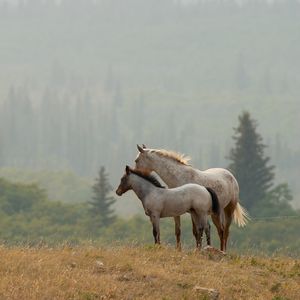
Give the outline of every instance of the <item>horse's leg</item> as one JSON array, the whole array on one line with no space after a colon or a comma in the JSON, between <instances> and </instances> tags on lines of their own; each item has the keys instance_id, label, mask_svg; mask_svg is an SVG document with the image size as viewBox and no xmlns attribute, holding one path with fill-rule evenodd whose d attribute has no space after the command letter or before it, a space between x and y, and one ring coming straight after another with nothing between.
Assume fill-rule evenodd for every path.
<instances>
[{"instance_id":1,"label":"horse's leg","mask_svg":"<svg viewBox=\"0 0 300 300\"><path fill-rule=\"evenodd\" d=\"M175 216L177 217L174 217L175 224L175 228L176 242L176 248L179 250L181 250L181 229L180 216Z\"/></svg>"},{"instance_id":2,"label":"horse's leg","mask_svg":"<svg viewBox=\"0 0 300 300\"><path fill-rule=\"evenodd\" d=\"M235 205L230 203L225 207L224 211L225 213L225 217L226 223L225 221L224 236L224 251L226 251L228 238L229 236L229 228L231 224L233 218L233 214L235 207Z\"/></svg>"},{"instance_id":3,"label":"horse's leg","mask_svg":"<svg viewBox=\"0 0 300 300\"><path fill-rule=\"evenodd\" d=\"M199 228L198 232L199 236L198 235L199 247L199 251L202 247L202 242L203 232L205 229L205 233L208 226L208 222L207 215L199 215L198 218L198 224Z\"/></svg>"},{"instance_id":4,"label":"horse's leg","mask_svg":"<svg viewBox=\"0 0 300 300\"><path fill-rule=\"evenodd\" d=\"M201 225L199 225L198 236L198 249L201 250L202 246L202 242L204 227Z\"/></svg>"},{"instance_id":5,"label":"horse's leg","mask_svg":"<svg viewBox=\"0 0 300 300\"><path fill-rule=\"evenodd\" d=\"M193 233L196 240L196 249L199 249L200 244L199 237L199 223L197 215L195 212L191 212L191 216L193 227Z\"/></svg>"},{"instance_id":6,"label":"horse's leg","mask_svg":"<svg viewBox=\"0 0 300 300\"><path fill-rule=\"evenodd\" d=\"M197 238L197 232L196 228L192 215L191 216L193 230L193 234L195 238L196 244L196 249L198 247Z\"/></svg>"},{"instance_id":7,"label":"horse's leg","mask_svg":"<svg viewBox=\"0 0 300 300\"><path fill-rule=\"evenodd\" d=\"M210 229L211 227L209 222L207 222L207 225L205 227L205 232L207 241L207 245L211 246L211 240ZM191 219L192 219L193 230L193 234L195 238L196 242L196 248L198 248L199 244L198 246L197 233L196 226L194 221L192 217Z\"/></svg>"},{"instance_id":8,"label":"horse's leg","mask_svg":"<svg viewBox=\"0 0 300 300\"><path fill-rule=\"evenodd\" d=\"M220 216L213 214L211 216L213 222L217 229L219 237L220 243L220 250L223 251L224 251L224 229L222 222L221 224Z\"/></svg>"},{"instance_id":9,"label":"horse's leg","mask_svg":"<svg viewBox=\"0 0 300 300\"><path fill-rule=\"evenodd\" d=\"M208 247L209 246L211 246L211 233L210 229L211 231L211 226L208 220L207 223L205 227L205 233Z\"/></svg>"},{"instance_id":10,"label":"horse's leg","mask_svg":"<svg viewBox=\"0 0 300 300\"><path fill-rule=\"evenodd\" d=\"M159 217L155 216L156 215L151 215L151 217L150 217L153 228L153 235L155 243L156 244L160 244L160 236L159 221Z\"/></svg>"},{"instance_id":11,"label":"horse's leg","mask_svg":"<svg viewBox=\"0 0 300 300\"><path fill-rule=\"evenodd\" d=\"M192 215L194 227L195 233L196 235L197 249L200 250L202 246L202 240L204 228L207 226L207 219L206 217L196 213L195 211Z\"/></svg>"}]
</instances>

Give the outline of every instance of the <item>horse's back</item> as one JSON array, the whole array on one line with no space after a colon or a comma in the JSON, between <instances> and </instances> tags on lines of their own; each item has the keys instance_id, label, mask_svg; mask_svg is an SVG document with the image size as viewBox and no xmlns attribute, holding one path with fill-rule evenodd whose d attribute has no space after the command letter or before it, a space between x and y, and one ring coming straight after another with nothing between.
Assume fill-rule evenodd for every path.
<instances>
[{"instance_id":1,"label":"horse's back","mask_svg":"<svg viewBox=\"0 0 300 300\"><path fill-rule=\"evenodd\" d=\"M194 194L198 194L198 196L205 195L207 194L207 191L205 187L200 184L196 183L188 183L181 186L174 188L169 189L169 191L176 193L183 192L181 193L189 194L193 193Z\"/></svg>"},{"instance_id":2,"label":"horse's back","mask_svg":"<svg viewBox=\"0 0 300 300\"><path fill-rule=\"evenodd\" d=\"M177 214L179 215L192 209L198 212L203 212L207 213L210 209L211 205L211 198L210 194L205 187L198 184L193 183L189 183L178 187L165 190L163 194L161 194L161 198L164 203L164 209L163 216L169 216L168 211L175 215Z\"/></svg>"},{"instance_id":3,"label":"horse's back","mask_svg":"<svg viewBox=\"0 0 300 300\"><path fill-rule=\"evenodd\" d=\"M206 187L196 183L189 183L176 188L174 188L178 191L182 191L185 196L185 198L189 198L193 200L196 199L200 199L204 204L204 202L209 203L210 201L210 194L206 188Z\"/></svg>"},{"instance_id":4,"label":"horse's back","mask_svg":"<svg viewBox=\"0 0 300 300\"><path fill-rule=\"evenodd\" d=\"M204 171L199 171L203 174L207 174L208 176L215 177L220 177L220 176L225 179L227 179L234 178L233 174L228 170L224 168L210 168Z\"/></svg>"}]
</instances>

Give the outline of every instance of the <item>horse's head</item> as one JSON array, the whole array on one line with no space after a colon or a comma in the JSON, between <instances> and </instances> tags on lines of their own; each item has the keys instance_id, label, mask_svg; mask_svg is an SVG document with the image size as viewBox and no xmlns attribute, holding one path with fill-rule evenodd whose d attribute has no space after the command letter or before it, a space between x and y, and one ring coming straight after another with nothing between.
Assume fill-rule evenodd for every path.
<instances>
[{"instance_id":1,"label":"horse's head","mask_svg":"<svg viewBox=\"0 0 300 300\"><path fill-rule=\"evenodd\" d=\"M120 196L124 193L131 189L131 185L130 183L129 176L131 172L131 170L129 166L126 166L125 170L125 174L122 177L119 185L116 191L116 193L119 197Z\"/></svg>"},{"instance_id":2,"label":"horse's head","mask_svg":"<svg viewBox=\"0 0 300 300\"><path fill-rule=\"evenodd\" d=\"M142 147L138 145L137 144L137 148L139 152L136 159L135 160L135 168L138 170L140 170L146 173L151 173L153 170L153 165L152 167L153 162L152 162L153 160L152 155L153 155L149 149L148 150L144 144L143 145Z\"/></svg>"}]
</instances>

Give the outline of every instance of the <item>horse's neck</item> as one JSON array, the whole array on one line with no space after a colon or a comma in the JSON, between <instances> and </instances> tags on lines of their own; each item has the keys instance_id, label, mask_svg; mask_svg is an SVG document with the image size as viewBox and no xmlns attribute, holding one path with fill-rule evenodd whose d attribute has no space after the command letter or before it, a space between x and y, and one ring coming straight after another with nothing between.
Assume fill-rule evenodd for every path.
<instances>
[{"instance_id":1,"label":"horse's neck","mask_svg":"<svg viewBox=\"0 0 300 300\"><path fill-rule=\"evenodd\" d=\"M144 203L144 200L148 194L152 192L155 188L153 184L135 174L131 174L131 179L130 177L131 183L131 185L132 189L140 200Z\"/></svg>"},{"instance_id":2,"label":"horse's neck","mask_svg":"<svg viewBox=\"0 0 300 300\"><path fill-rule=\"evenodd\" d=\"M153 165L153 169L162 179L168 186L170 188L177 187L183 185L183 184L192 182L196 172L201 172L192 168L192 167L180 163L172 159L158 156L155 157L158 159L155 159Z\"/></svg>"}]
</instances>

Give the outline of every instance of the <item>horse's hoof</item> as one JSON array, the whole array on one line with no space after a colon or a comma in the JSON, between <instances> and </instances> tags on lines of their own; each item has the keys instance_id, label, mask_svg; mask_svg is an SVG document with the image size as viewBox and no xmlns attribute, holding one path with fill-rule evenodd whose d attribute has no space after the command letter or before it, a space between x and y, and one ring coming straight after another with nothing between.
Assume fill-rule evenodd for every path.
<instances>
[{"instance_id":1,"label":"horse's hoof","mask_svg":"<svg viewBox=\"0 0 300 300\"><path fill-rule=\"evenodd\" d=\"M176 246L176 250L181 251L182 249L181 244L177 244Z\"/></svg>"}]
</instances>

